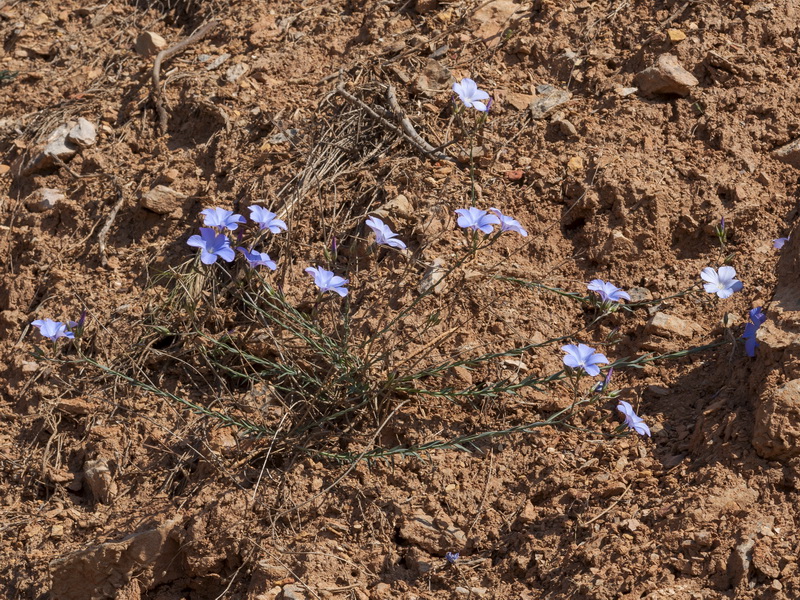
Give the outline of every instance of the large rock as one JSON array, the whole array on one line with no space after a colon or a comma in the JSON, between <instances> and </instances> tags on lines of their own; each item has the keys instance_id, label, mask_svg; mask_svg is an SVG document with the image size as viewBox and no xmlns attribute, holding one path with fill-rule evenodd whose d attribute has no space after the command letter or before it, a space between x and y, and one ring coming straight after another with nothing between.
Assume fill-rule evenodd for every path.
<instances>
[{"instance_id":1,"label":"large rock","mask_svg":"<svg viewBox=\"0 0 800 600\"><path fill-rule=\"evenodd\" d=\"M109 542L77 551L52 561L49 566L53 584L50 593L51 600L97 600L118 597L118 592L134 583L145 589L174 580L180 575L179 569L181 563L179 559L180 541L172 533L178 521L170 521L158 528L133 534L119 541Z\"/></svg>"},{"instance_id":2,"label":"large rock","mask_svg":"<svg viewBox=\"0 0 800 600\"><path fill-rule=\"evenodd\" d=\"M772 155L775 159L788 164L796 168L800 168L800 138L799 138L773 151Z\"/></svg>"},{"instance_id":3,"label":"large rock","mask_svg":"<svg viewBox=\"0 0 800 600\"><path fill-rule=\"evenodd\" d=\"M29 196L25 198L24 203L27 209L32 212L46 212L55 208L60 203L67 199L64 193L57 189L42 187L32 192Z\"/></svg>"},{"instance_id":4,"label":"large rock","mask_svg":"<svg viewBox=\"0 0 800 600\"><path fill-rule=\"evenodd\" d=\"M766 459L777 460L787 460L800 455L800 379L794 379L775 390L765 392L759 402L755 415L755 425L753 435L752 444L760 456Z\"/></svg>"},{"instance_id":5,"label":"large rock","mask_svg":"<svg viewBox=\"0 0 800 600\"><path fill-rule=\"evenodd\" d=\"M681 66L675 56L670 54L663 54L658 57L655 65L637 74L634 79L634 84L638 87L641 94L646 96L659 95L672 95L687 96L691 88L698 85L699 81Z\"/></svg>"},{"instance_id":6,"label":"large rock","mask_svg":"<svg viewBox=\"0 0 800 600\"><path fill-rule=\"evenodd\" d=\"M185 195L167 186L161 185L156 185L155 187L142 195L141 200L141 206L146 209L157 214L162 215L171 213L179 207L179 201L187 197Z\"/></svg>"},{"instance_id":7,"label":"large rock","mask_svg":"<svg viewBox=\"0 0 800 600\"><path fill-rule=\"evenodd\" d=\"M80 118L76 121L72 121L62 124L51 133L40 148L39 152L34 154L32 159L26 160L27 156L20 157L15 165L14 172L26 176L57 166L54 156L65 163L77 154L80 149L94 145L96 141L96 131L94 125L84 118Z\"/></svg>"},{"instance_id":8,"label":"large rock","mask_svg":"<svg viewBox=\"0 0 800 600\"><path fill-rule=\"evenodd\" d=\"M765 311L767 319L757 332L758 347L752 364L751 387L754 397L758 398L756 408L752 444L761 457L773 460L787 460L800 455L800 238L800 229L796 228L781 250L777 270L777 284L772 300ZM786 382L777 389L773 387L776 380Z\"/></svg>"},{"instance_id":9,"label":"large rock","mask_svg":"<svg viewBox=\"0 0 800 600\"><path fill-rule=\"evenodd\" d=\"M138 54L144 57L154 56L167 47L167 42L162 36L154 32L146 31L141 33L140 33L135 42L135 49Z\"/></svg>"}]
</instances>

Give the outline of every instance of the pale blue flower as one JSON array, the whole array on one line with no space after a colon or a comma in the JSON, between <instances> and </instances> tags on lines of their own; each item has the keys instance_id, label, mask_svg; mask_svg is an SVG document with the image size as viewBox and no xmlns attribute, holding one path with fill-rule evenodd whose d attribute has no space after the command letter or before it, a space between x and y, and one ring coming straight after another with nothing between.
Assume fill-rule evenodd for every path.
<instances>
[{"instance_id":1,"label":"pale blue flower","mask_svg":"<svg viewBox=\"0 0 800 600\"><path fill-rule=\"evenodd\" d=\"M460 553L446 552L445 555L445 559L448 563L453 564L460 558Z\"/></svg>"},{"instance_id":2,"label":"pale blue flower","mask_svg":"<svg viewBox=\"0 0 800 600\"><path fill-rule=\"evenodd\" d=\"M464 105L468 108L474 108L481 112L488 112L488 105L482 101L490 98L489 94L485 91L479 89L475 81L469 78L464 78L459 82L453 84L452 88L453 92L457 94Z\"/></svg>"},{"instance_id":3,"label":"pale blue flower","mask_svg":"<svg viewBox=\"0 0 800 600\"><path fill-rule=\"evenodd\" d=\"M205 217L204 222L204 226L220 229L227 229L233 231L237 229L239 224L244 224L246 221L243 216L221 208L210 208L202 210L200 214Z\"/></svg>"},{"instance_id":4,"label":"pale blue flower","mask_svg":"<svg viewBox=\"0 0 800 600\"><path fill-rule=\"evenodd\" d=\"M74 335L68 328L67 324L49 319L45 319L43 320L34 320L31 324L39 329L40 333L43 337L47 338L54 342L58 339L62 337L73 339Z\"/></svg>"},{"instance_id":5,"label":"pale blue flower","mask_svg":"<svg viewBox=\"0 0 800 600\"><path fill-rule=\"evenodd\" d=\"M593 377L598 375L600 371L598 364L608 364L608 360L604 354L600 353L596 353L594 349L584 344L579 344L576 346L572 344L562 346L561 350L567 354L563 359L565 365L573 369L582 369L589 375Z\"/></svg>"},{"instance_id":6,"label":"pale blue flower","mask_svg":"<svg viewBox=\"0 0 800 600\"><path fill-rule=\"evenodd\" d=\"M208 265L215 263L218 257L227 262L233 261L235 257L235 252L231 247L228 239L224 234L218 233L213 228L200 228L200 235L194 235L189 238L187 244L201 249L201 262Z\"/></svg>"},{"instance_id":7,"label":"pale blue flower","mask_svg":"<svg viewBox=\"0 0 800 600\"><path fill-rule=\"evenodd\" d=\"M258 224L260 229L269 229L271 233L276 234L289 229L283 220L277 218L276 212L274 213L261 206L254 205L249 207L251 214L251 219Z\"/></svg>"},{"instance_id":8,"label":"pale blue flower","mask_svg":"<svg viewBox=\"0 0 800 600\"><path fill-rule=\"evenodd\" d=\"M334 273L326 270L321 267L309 267L304 270L314 278L314 282L320 289L322 293L332 291L343 297L348 294L348 290L343 286L350 281L338 276L334 275Z\"/></svg>"},{"instance_id":9,"label":"pale blue flower","mask_svg":"<svg viewBox=\"0 0 800 600\"><path fill-rule=\"evenodd\" d=\"M773 247L776 249L782 249L782 248L786 242L790 240L790 237L782 237L774 240L773 241Z\"/></svg>"},{"instance_id":10,"label":"pale blue flower","mask_svg":"<svg viewBox=\"0 0 800 600\"><path fill-rule=\"evenodd\" d=\"M767 317L763 313L761 307L757 307L749 310L749 315L751 322L745 325L744 332L742 336L745 340L745 348L747 355L751 358L755 356L755 348L759 345L756 338L757 332L761 325L765 322Z\"/></svg>"},{"instance_id":11,"label":"pale blue flower","mask_svg":"<svg viewBox=\"0 0 800 600\"><path fill-rule=\"evenodd\" d=\"M739 291L743 288L743 283L735 279L736 273L735 268L728 266L723 266L717 271L710 267L704 268L701 272L701 278L705 281L704 288L707 293L716 293L720 299L724 299L730 297L734 292Z\"/></svg>"},{"instance_id":12,"label":"pale blue flower","mask_svg":"<svg viewBox=\"0 0 800 600\"><path fill-rule=\"evenodd\" d=\"M385 224L382 220L376 217L372 217L366 220L366 225L370 227L375 234L376 238L376 243L379 245L385 245L396 248L401 250L406 249L406 244L399 239L396 239L398 234L391 231L390 227Z\"/></svg>"},{"instance_id":13,"label":"pale blue flower","mask_svg":"<svg viewBox=\"0 0 800 600\"><path fill-rule=\"evenodd\" d=\"M458 209L455 211L459 216L457 220L458 225L463 228L482 232L485 234L491 234L493 231L493 225L501 225L500 219L496 215L490 214L486 211L473 207L465 209Z\"/></svg>"},{"instance_id":14,"label":"pale blue flower","mask_svg":"<svg viewBox=\"0 0 800 600\"><path fill-rule=\"evenodd\" d=\"M620 411L624 416L626 425L637 433L644 436L651 436L651 431L643 419L636 414L632 406L627 401L620 400L616 410Z\"/></svg>"},{"instance_id":15,"label":"pale blue flower","mask_svg":"<svg viewBox=\"0 0 800 600\"><path fill-rule=\"evenodd\" d=\"M490 211L496 215L500 222L501 231L503 232L510 231L515 232L526 238L528 233L517 220L507 215L504 215L498 208L490 208Z\"/></svg>"},{"instance_id":16,"label":"pale blue flower","mask_svg":"<svg viewBox=\"0 0 800 600\"><path fill-rule=\"evenodd\" d=\"M237 250L241 252L247 261L249 266L252 268L259 266L266 266L272 270L276 270L278 265L271 259L267 253L259 252L254 250L250 251L243 247L237 247Z\"/></svg>"},{"instance_id":17,"label":"pale blue flower","mask_svg":"<svg viewBox=\"0 0 800 600\"><path fill-rule=\"evenodd\" d=\"M599 295L602 302L618 302L623 299L630 301L630 297L628 293L615 286L610 282L606 282L600 279L594 279L587 286L588 290L597 292Z\"/></svg>"}]
</instances>

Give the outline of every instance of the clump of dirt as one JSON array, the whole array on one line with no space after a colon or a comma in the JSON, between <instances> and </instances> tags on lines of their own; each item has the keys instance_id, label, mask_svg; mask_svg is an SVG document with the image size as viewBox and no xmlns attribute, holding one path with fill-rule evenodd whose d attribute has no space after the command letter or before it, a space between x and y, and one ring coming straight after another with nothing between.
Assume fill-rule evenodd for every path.
<instances>
[{"instance_id":1,"label":"clump of dirt","mask_svg":"<svg viewBox=\"0 0 800 600\"><path fill-rule=\"evenodd\" d=\"M209 599L387 598L797 598L800 594L798 519L798 251L798 15L793 3L465 1L271 3L217 0L81 3L0 1L0 153L0 317L2 369L0 581L5 597ZM279 269L260 280L237 266L200 270L187 239L198 231L201 209L219 206L246 215L252 204L264 205L288 222L288 232L262 238ZM563 369L561 343L589 343L613 361L626 360L595 404L569 413L576 398L568 379L538 380ZM472 205L514 216L529 236L508 232L472 256L454 210ZM601 319L582 299L594 278L611 281L631 294L630 304ZM699 282L702 268L731 264L745 287L726 299L687 289ZM493 100L480 130L468 128L481 114L459 107L450 86L470 76ZM76 320L87 310L82 338L52 346L29 325L34 319ZM322 265L349 279L347 299L318 299L304 268ZM380 215L409 247L408 253L375 249L363 219ZM617 435L617 399L627 400L650 427L651 437ZM365 342L386 361L353 368L363 354L336 354L326 339ZM754 357L747 356L739 338L754 306L766 313ZM269 288L273 313L247 302ZM569 418L550 428L538 425L559 410ZM269 315L280 314L300 329L279 328ZM298 371L263 374L287 363Z\"/></svg>"}]
</instances>

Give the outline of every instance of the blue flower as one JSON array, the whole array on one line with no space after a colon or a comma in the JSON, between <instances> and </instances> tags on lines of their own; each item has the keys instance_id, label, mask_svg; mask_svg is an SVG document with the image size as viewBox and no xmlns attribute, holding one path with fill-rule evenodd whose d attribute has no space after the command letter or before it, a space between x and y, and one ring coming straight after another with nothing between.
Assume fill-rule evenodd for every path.
<instances>
[{"instance_id":1,"label":"blue flower","mask_svg":"<svg viewBox=\"0 0 800 600\"><path fill-rule=\"evenodd\" d=\"M743 283L735 279L736 273L735 268L728 266L723 266L717 271L710 267L704 268L701 272L701 278L705 281L704 288L707 293L716 293L720 299L724 299L730 297L734 292L739 291L743 288Z\"/></svg>"},{"instance_id":2,"label":"blue flower","mask_svg":"<svg viewBox=\"0 0 800 600\"><path fill-rule=\"evenodd\" d=\"M616 410L620 411L624 416L626 425L641 435L651 437L651 431L643 419L636 414L633 408L628 402L620 400Z\"/></svg>"},{"instance_id":3,"label":"blue flower","mask_svg":"<svg viewBox=\"0 0 800 600\"><path fill-rule=\"evenodd\" d=\"M204 222L204 226L220 229L227 229L232 231L237 229L239 224L244 224L246 221L243 216L221 208L209 208L204 210L199 213L205 217Z\"/></svg>"},{"instance_id":4,"label":"blue flower","mask_svg":"<svg viewBox=\"0 0 800 600\"><path fill-rule=\"evenodd\" d=\"M372 217L366 220L366 225L370 227L375 234L376 238L376 243L379 245L385 245L396 248L401 250L406 249L406 244L399 239L394 239L399 235L391 231L390 227L385 224L382 220L376 217Z\"/></svg>"},{"instance_id":5,"label":"blue flower","mask_svg":"<svg viewBox=\"0 0 800 600\"><path fill-rule=\"evenodd\" d=\"M501 231L503 232L510 231L515 232L526 238L528 233L517 220L507 215L504 215L498 208L490 208L490 211L496 215L500 222Z\"/></svg>"},{"instance_id":6,"label":"blue flower","mask_svg":"<svg viewBox=\"0 0 800 600\"><path fill-rule=\"evenodd\" d=\"M465 229L479 230L485 234L491 234L493 231L493 225L500 225L501 221L496 215L488 214L487 211L481 210L474 207L464 209L458 209L455 211L459 216L457 220L458 225Z\"/></svg>"},{"instance_id":7,"label":"blue flower","mask_svg":"<svg viewBox=\"0 0 800 600\"><path fill-rule=\"evenodd\" d=\"M309 267L304 270L314 278L314 282L320 289L322 293L332 291L343 297L348 294L348 290L344 287L349 281L339 276L333 275L335 274L320 267Z\"/></svg>"},{"instance_id":8,"label":"blue flower","mask_svg":"<svg viewBox=\"0 0 800 600\"><path fill-rule=\"evenodd\" d=\"M630 297L628 293L615 286L609 282L606 282L600 279L594 279L587 286L588 290L597 292L599 294L601 301L605 303L610 302L618 302L622 299L630 301Z\"/></svg>"},{"instance_id":9,"label":"blue flower","mask_svg":"<svg viewBox=\"0 0 800 600\"><path fill-rule=\"evenodd\" d=\"M594 349L584 344L579 344L576 346L572 344L562 346L561 350L567 354L563 359L565 365L573 369L582 369L589 375L593 377L598 375L600 371L598 364L608 364L608 360L604 354L600 353L596 353Z\"/></svg>"},{"instance_id":10,"label":"blue flower","mask_svg":"<svg viewBox=\"0 0 800 600\"><path fill-rule=\"evenodd\" d=\"M43 337L47 338L54 342L58 339L62 337L73 339L74 335L72 332L67 330L68 327L65 323L54 321L50 319L46 319L42 320L34 320L31 324L39 329L40 333Z\"/></svg>"},{"instance_id":11,"label":"blue flower","mask_svg":"<svg viewBox=\"0 0 800 600\"><path fill-rule=\"evenodd\" d=\"M745 341L745 348L747 355L751 358L755 356L755 348L759 345L756 338L757 331L766 320L766 315L764 315L760 306L749 310L750 323L745 324L744 332L742 336Z\"/></svg>"},{"instance_id":12,"label":"blue flower","mask_svg":"<svg viewBox=\"0 0 800 600\"><path fill-rule=\"evenodd\" d=\"M460 553L446 552L445 557L445 559L448 563L453 564L460 558Z\"/></svg>"},{"instance_id":13,"label":"blue flower","mask_svg":"<svg viewBox=\"0 0 800 600\"><path fill-rule=\"evenodd\" d=\"M782 237L774 240L773 241L773 247L776 249L782 249L782 248L786 242L790 240L790 237Z\"/></svg>"},{"instance_id":14,"label":"blue flower","mask_svg":"<svg viewBox=\"0 0 800 600\"><path fill-rule=\"evenodd\" d=\"M482 101L490 98L488 93L479 89L475 81L469 78L464 78L459 82L453 84L452 88L453 92L457 94L463 103L468 108L474 108L481 112L488 112L488 105Z\"/></svg>"},{"instance_id":15,"label":"blue flower","mask_svg":"<svg viewBox=\"0 0 800 600\"><path fill-rule=\"evenodd\" d=\"M266 266L272 270L276 270L277 266L275 262L271 260L268 254L260 252L254 250L250 251L243 247L237 247L237 250L243 254L248 263L251 268L255 268L258 266Z\"/></svg>"},{"instance_id":16,"label":"blue flower","mask_svg":"<svg viewBox=\"0 0 800 600\"><path fill-rule=\"evenodd\" d=\"M269 229L271 233L276 234L289 229L283 220L277 218L277 215L261 206L254 205L249 207L251 214L251 219L258 224L260 229Z\"/></svg>"},{"instance_id":17,"label":"blue flower","mask_svg":"<svg viewBox=\"0 0 800 600\"><path fill-rule=\"evenodd\" d=\"M235 257L235 252L230 246L228 238L223 234L218 234L214 229L208 228L200 228L200 235L193 235L188 239L187 244L201 249L201 262L208 265L215 263L218 257L227 262L233 261Z\"/></svg>"}]
</instances>

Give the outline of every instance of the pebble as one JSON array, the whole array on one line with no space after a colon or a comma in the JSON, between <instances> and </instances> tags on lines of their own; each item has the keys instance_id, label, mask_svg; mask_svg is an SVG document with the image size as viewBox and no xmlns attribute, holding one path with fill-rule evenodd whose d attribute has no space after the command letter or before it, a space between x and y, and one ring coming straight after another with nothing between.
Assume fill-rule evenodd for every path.
<instances>
[{"instance_id":1,"label":"pebble","mask_svg":"<svg viewBox=\"0 0 800 600\"><path fill-rule=\"evenodd\" d=\"M637 74L634 78L634 84L639 88L639 92L644 96L659 95L670 95L687 96L691 88L699 84L698 80L681 66L675 56L670 54L663 54L658 57L655 65Z\"/></svg>"},{"instance_id":2,"label":"pebble","mask_svg":"<svg viewBox=\"0 0 800 600\"><path fill-rule=\"evenodd\" d=\"M65 194L58 189L50 188L39 188L33 192L26 198L24 202L29 211L34 212L46 212L55 208L58 204L66 199Z\"/></svg>"},{"instance_id":3,"label":"pebble","mask_svg":"<svg viewBox=\"0 0 800 600\"><path fill-rule=\"evenodd\" d=\"M800 455L800 447L794 441L800 438L800 379L793 379L775 390L767 392L759 399L755 414L755 424L751 443L759 455L763 458L773 460L789 460Z\"/></svg>"},{"instance_id":4,"label":"pebble","mask_svg":"<svg viewBox=\"0 0 800 600\"><path fill-rule=\"evenodd\" d=\"M674 43L677 43L686 39L686 35L683 31L673 28L669 28L666 32L669 40Z\"/></svg>"},{"instance_id":5,"label":"pebble","mask_svg":"<svg viewBox=\"0 0 800 600\"><path fill-rule=\"evenodd\" d=\"M562 134L568 137L577 137L578 133L576 128L574 124L570 121L566 119L562 119L554 122L557 123Z\"/></svg>"},{"instance_id":6,"label":"pebble","mask_svg":"<svg viewBox=\"0 0 800 600\"><path fill-rule=\"evenodd\" d=\"M800 168L800 138L799 138L773 151L772 154L773 158L779 161L790 165L796 168Z\"/></svg>"},{"instance_id":7,"label":"pebble","mask_svg":"<svg viewBox=\"0 0 800 600\"><path fill-rule=\"evenodd\" d=\"M437 61L429 58L421 72L412 83L412 88L415 93L431 97L435 96L439 91L449 88L455 79L449 69Z\"/></svg>"},{"instance_id":8,"label":"pebble","mask_svg":"<svg viewBox=\"0 0 800 600\"><path fill-rule=\"evenodd\" d=\"M86 461L84 465L84 482L88 487L95 501L104 504L110 504L117 493L117 486L113 479L109 468L106 461L101 459Z\"/></svg>"},{"instance_id":9,"label":"pebble","mask_svg":"<svg viewBox=\"0 0 800 600\"><path fill-rule=\"evenodd\" d=\"M183 194L163 185L156 185L154 188L142 195L141 200L141 206L150 211L160 215L168 214L175 210L178 206L178 200L187 197Z\"/></svg>"},{"instance_id":10,"label":"pebble","mask_svg":"<svg viewBox=\"0 0 800 600\"><path fill-rule=\"evenodd\" d=\"M305 589L303 586L296 584L288 584L284 586L282 591L284 600L306 600L306 596Z\"/></svg>"},{"instance_id":11,"label":"pebble","mask_svg":"<svg viewBox=\"0 0 800 600\"><path fill-rule=\"evenodd\" d=\"M91 122L81 116L77 122L69 131L66 137L67 141L81 148L87 148L96 144L96 128Z\"/></svg>"},{"instance_id":12,"label":"pebble","mask_svg":"<svg viewBox=\"0 0 800 600\"><path fill-rule=\"evenodd\" d=\"M536 87L537 95L529 104L529 108L532 118L539 120L543 119L550 115L555 109L555 108L571 99L572 95L570 92L556 88L550 85L540 85Z\"/></svg>"},{"instance_id":13,"label":"pebble","mask_svg":"<svg viewBox=\"0 0 800 600\"><path fill-rule=\"evenodd\" d=\"M167 47L167 42L162 36L154 32L146 31L138 34L135 44L135 51L140 55L144 57L148 57L156 55L162 50Z\"/></svg>"},{"instance_id":14,"label":"pebble","mask_svg":"<svg viewBox=\"0 0 800 600\"><path fill-rule=\"evenodd\" d=\"M240 79L240 78L248 73L250 69L248 63L238 63L228 68L225 73L225 79L230 83L234 83Z\"/></svg>"},{"instance_id":15,"label":"pebble","mask_svg":"<svg viewBox=\"0 0 800 600\"><path fill-rule=\"evenodd\" d=\"M631 299L630 302L633 303L638 303L651 301L653 299L652 294L647 288L641 287L633 287L627 290Z\"/></svg>"},{"instance_id":16,"label":"pebble","mask_svg":"<svg viewBox=\"0 0 800 600\"><path fill-rule=\"evenodd\" d=\"M678 317L661 312L656 312L647 324L645 328L647 332L664 337L677 337L687 339L692 338L699 328L695 323Z\"/></svg>"},{"instance_id":17,"label":"pebble","mask_svg":"<svg viewBox=\"0 0 800 600\"><path fill-rule=\"evenodd\" d=\"M446 286L446 278L444 277L447 271L444 261L439 258L435 258L432 263L425 272L418 286L419 293L424 294L431 290L436 294L441 294L444 290Z\"/></svg>"}]
</instances>

